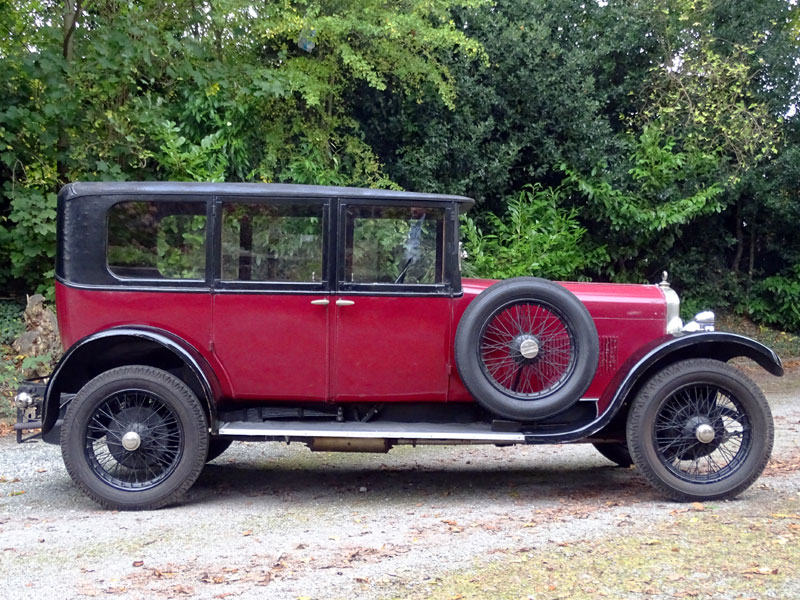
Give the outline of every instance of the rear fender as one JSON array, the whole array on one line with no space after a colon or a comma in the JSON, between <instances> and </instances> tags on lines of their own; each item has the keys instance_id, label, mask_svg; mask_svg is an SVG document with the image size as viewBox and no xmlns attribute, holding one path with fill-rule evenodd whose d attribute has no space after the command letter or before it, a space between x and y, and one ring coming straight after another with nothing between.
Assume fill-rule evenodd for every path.
<instances>
[{"instance_id":1,"label":"rear fender","mask_svg":"<svg viewBox=\"0 0 800 600\"><path fill-rule=\"evenodd\" d=\"M43 405L42 426L43 440L58 444L58 424L62 406L62 398L76 393L90 380L108 369L131 364L144 364L175 372L193 391L205 407L212 433L216 432L215 405L221 394L219 382L211 366L192 345L175 335L163 330L145 327L119 327L93 334L78 341L62 357L52 374L46 390Z\"/></svg>"}]
</instances>

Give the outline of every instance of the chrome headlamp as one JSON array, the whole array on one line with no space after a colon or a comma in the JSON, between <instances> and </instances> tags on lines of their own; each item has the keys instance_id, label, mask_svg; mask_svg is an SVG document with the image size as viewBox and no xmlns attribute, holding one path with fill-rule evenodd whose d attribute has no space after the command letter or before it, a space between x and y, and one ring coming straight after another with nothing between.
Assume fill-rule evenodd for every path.
<instances>
[{"instance_id":1,"label":"chrome headlamp","mask_svg":"<svg viewBox=\"0 0 800 600\"><path fill-rule=\"evenodd\" d=\"M693 320L688 323L683 327L683 331L689 333L701 331L710 332L715 331L715 314L711 311L704 311L696 314Z\"/></svg>"},{"instance_id":2,"label":"chrome headlamp","mask_svg":"<svg viewBox=\"0 0 800 600\"><path fill-rule=\"evenodd\" d=\"M21 392L16 395L15 400L15 404L17 408L23 410L33 405L34 403L34 397L27 392Z\"/></svg>"}]
</instances>

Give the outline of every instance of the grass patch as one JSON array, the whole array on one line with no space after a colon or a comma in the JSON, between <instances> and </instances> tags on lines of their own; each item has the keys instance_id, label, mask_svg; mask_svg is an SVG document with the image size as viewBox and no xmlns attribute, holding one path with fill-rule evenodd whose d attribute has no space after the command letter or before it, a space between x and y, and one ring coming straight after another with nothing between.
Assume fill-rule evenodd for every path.
<instances>
[{"instance_id":1,"label":"grass patch","mask_svg":"<svg viewBox=\"0 0 800 600\"><path fill-rule=\"evenodd\" d=\"M654 524L628 524L617 536L559 544L535 550L523 549L505 551L500 559L485 563L472 570L448 574L429 585L391 597L413 599L450 600L493 599L533 600L546 599L595 600L599 598L631 599L648 598L794 598L800 581L796 567L800 560L800 496L794 495L760 506L754 511L750 503L679 506L662 522Z\"/></svg>"}]
</instances>

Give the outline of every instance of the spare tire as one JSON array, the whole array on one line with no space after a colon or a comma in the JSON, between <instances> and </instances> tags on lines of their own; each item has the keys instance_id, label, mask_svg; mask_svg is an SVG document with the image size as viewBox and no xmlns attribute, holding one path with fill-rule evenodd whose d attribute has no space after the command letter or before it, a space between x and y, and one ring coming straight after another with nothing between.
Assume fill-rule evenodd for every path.
<instances>
[{"instance_id":1,"label":"spare tire","mask_svg":"<svg viewBox=\"0 0 800 600\"><path fill-rule=\"evenodd\" d=\"M561 285L540 278L518 277L497 283L483 291L466 309L459 323L455 338L455 359L459 374L466 387L478 403L492 413L505 418L524 421L539 420L561 412L579 400L590 384L597 368L599 351L597 331L588 310L577 297Z\"/></svg>"}]
</instances>

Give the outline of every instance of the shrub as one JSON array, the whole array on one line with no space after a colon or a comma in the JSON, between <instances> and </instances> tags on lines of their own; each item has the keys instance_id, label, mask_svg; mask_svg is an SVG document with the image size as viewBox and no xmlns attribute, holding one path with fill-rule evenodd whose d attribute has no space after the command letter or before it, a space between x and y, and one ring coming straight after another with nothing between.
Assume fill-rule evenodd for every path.
<instances>
[{"instance_id":1,"label":"shrub","mask_svg":"<svg viewBox=\"0 0 800 600\"><path fill-rule=\"evenodd\" d=\"M518 276L537 276L552 279L567 279L606 259L605 248L590 248L584 238L586 231L577 220L577 210L561 208L562 190L558 188L544 188L538 184L525 186L519 193L505 200L505 213L501 216L486 212L483 218L474 220L467 216L463 217L463 232L467 257L464 264L465 275L500 279Z\"/></svg>"}]
</instances>

